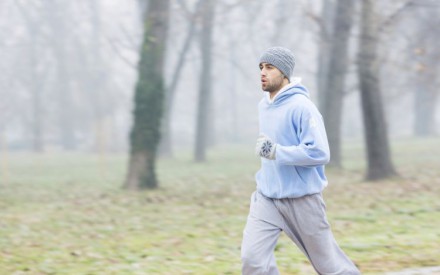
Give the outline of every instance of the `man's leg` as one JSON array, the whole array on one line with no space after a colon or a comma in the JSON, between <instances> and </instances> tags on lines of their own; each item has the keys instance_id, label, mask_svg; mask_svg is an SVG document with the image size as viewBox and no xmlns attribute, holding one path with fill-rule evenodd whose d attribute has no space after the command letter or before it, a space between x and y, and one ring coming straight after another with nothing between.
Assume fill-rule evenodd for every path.
<instances>
[{"instance_id":1,"label":"man's leg","mask_svg":"<svg viewBox=\"0 0 440 275\"><path fill-rule=\"evenodd\" d=\"M321 194L316 194L295 199L287 199L279 200L275 203L283 215L286 225L285 232L300 248L310 260L314 268L319 274L338 275L357 275L361 273L352 262L339 247L335 240L326 217L325 209L325 205Z\"/></svg>"},{"instance_id":2,"label":"man's leg","mask_svg":"<svg viewBox=\"0 0 440 275\"><path fill-rule=\"evenodd\" d=\"M278 223L282 221L281 217L273 203L270 199L265 198L257 192L252 195L251 202L250 211L245 228L243 232L243 239L241 248L242 268L242 274L247 275L270 275L279 274L276 264L274 253L274 249L281 231L280 227Z\"/></svg>"}]
</instances>

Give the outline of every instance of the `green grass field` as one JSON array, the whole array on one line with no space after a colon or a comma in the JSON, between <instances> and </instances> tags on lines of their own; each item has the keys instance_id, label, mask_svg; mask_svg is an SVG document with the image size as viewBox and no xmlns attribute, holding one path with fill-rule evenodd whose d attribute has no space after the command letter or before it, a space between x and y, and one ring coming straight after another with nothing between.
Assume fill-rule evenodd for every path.
<instances>
[{"instance_id":1,"label":"green grass field","mask_svg":"<svg viewBox=\"0 0 440 275\"><path fill-rule=\"evenodd\" d=\"M209 162L202 164L192 162L190 154L183 152L173 160L162 160L157 164L161 187L157 190L137 192L121 190L126 168L127 158L122 155L107 155L103 158L87 154L32 154L10 153L6 163L4 157L0 186L0 274L240 274L240 241L249 206L249 197L255 188L254 175L260 162L253 155L253 147L230 146L213 149L208 156ZM367 183L363 179L365 163L362 143L350 143L344 147L344 170L326 169L330 184L324 193L329 219L338 243L365 274L378 274L410 267L439 266L440 174L440 138L423 140L399 140L393 142L393 158L400 176L393 179ZM314 274L306 259L286 236L282 235L276 248L277 263L282 274Z\"/></svg>"}]
</instances>

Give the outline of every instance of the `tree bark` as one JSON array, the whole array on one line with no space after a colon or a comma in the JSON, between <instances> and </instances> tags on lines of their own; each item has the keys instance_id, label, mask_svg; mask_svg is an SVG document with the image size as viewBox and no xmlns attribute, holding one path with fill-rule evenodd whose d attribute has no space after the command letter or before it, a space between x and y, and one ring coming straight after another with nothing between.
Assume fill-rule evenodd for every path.
<instances>
[{"instance_id":1,"label":"tree bark","mask_svg":"<svg viewBox=\"0 0 440 275\"><path fill-rule=\"evenodd\" d=\"M141 48L138 80L136 86L134 101L134 109L133 113L134 121L130 136L130 143L131 149L127 177L123 187L134 190L149 188L156 188L158 184L155 172L156 153L160 137L160 125L162 114L165 89L163 68L166 50L166 41L168 30L169 8L169 0L151 0L146 13L144 25L144 38Z\"/></svg>"},{"instance_id":2,"label":"tree bark","mask_svg":"<svg viewBox=\"0 0 440 275\"><path fill-rule=\"evenodd\" d=\"M378 31L376 24L377 20L375 17L374 0L363 0L361 14L361 28L358 57L358 69L361 97L361 101L364 125L364 132L367 151L368 168L366 176L367 180L377 180L386 178L397 175L391 160L389 144L387 134L387 128L385 120L384 110L381 96L377 53Z\"/></svg>"},{"instance_id":3,"label":"tree bark","mask_svg":"<svg viewBox=\"0 0 440 275\"><path fill-rule=\"evenodd\" d=\"M336 16L334 18L332 35L328 59L328 68L325 72L323 85L321 88L324 95L325 93L325 100L322 104L322 111L327 131L331 155L330 166L341 167L341 131L342 111L345 86L345 80L349 61L348 48L354 10L354 6L355 2L351 0L338 0L336 6Z\"/></svg>"},{"instance_id":4,"label":"tree bark","mask_svg":"<svg viewBox=\"0 0 440 275\"><path fill-rule=\"evenodd\" d=\"M197 120L195 146L195 150L194 155L195 161L200 162L206 161L206 148L208 144L208 133L212 125L208 124L212 122L212 113L211 106L212 108L211 95L211 82L212 52L212 35L214 11L214 0L205 0L202 5L202 23L201 38L200 42L202 58L202 67L200 76L198 101Z\"/></svg>"}]
</instances>

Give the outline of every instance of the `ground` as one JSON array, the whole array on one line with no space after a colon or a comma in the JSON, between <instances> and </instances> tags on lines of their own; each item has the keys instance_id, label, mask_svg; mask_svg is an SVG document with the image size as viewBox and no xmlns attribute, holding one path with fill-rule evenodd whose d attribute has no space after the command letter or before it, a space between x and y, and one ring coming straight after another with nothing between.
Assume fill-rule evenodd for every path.
<instances>
[{"instance_id":1,"label":"ground","mask_svg":"<svg viewBox=\"0 0 440 275\"><path fill-rule=\"evenodd\" d=\"M174 160L160 160L158 164L159 189L139 192L121 190L128 158L122 154L97 155L74 153L47 153L40 155L25 153L9 153L6 159L3 153L0 181L0 274L240 274L240 241L248 210L250 196L255 187L254 174L258 167L258 159L254 157L252 145L237 146L219 146L211 150L206 163L194 163L189 153L179 152ZM362 142L346 142L343 154L343 169L326 169L330 184L324 193L329 220L338 243L364 274L384 274L405 269L440 266L439 252L440 188L440 138L396 140L392 142L393 159L400 176L391 179L374 182L364 182L365 166ZM276 248L276 259L282 274L314 274L306 259L286 236L282 235Z\"/></svg>"}]
</instances>

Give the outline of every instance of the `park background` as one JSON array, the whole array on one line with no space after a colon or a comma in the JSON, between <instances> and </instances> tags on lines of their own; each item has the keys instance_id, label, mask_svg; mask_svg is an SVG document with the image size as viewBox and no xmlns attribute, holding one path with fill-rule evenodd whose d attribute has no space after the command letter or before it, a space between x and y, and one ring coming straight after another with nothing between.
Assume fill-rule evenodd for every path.
<instances>
[{"instance_id":1,"label":"park background","mask_svg":"<svg viewBox=\"0 0 440 275\"><path fill-rule=\"evenodd\" d=\"M440 4L433 0L354 1L350 0L295 1L207 0L85 0L77 1L8 0L0 2L0 207L0 274L239 274L241 233L245 223L251 194L255 188L254 174L258 170L259 160L253 153L258 131L257 104L262 97L258 61L261 51L276 45L290 48L296 56L295 75L301 78L324 117L331 147L332 160L326 169L330 184L324 193L329 219L339 244L365 274L380 274L411 268L440 266L439 256L440 180L439 96L440 51L437 44L440 38ZM277 261L282 274L313 274L308 261L286 237L282 236L276 248Z\"/></svg>"}]
</instances>

